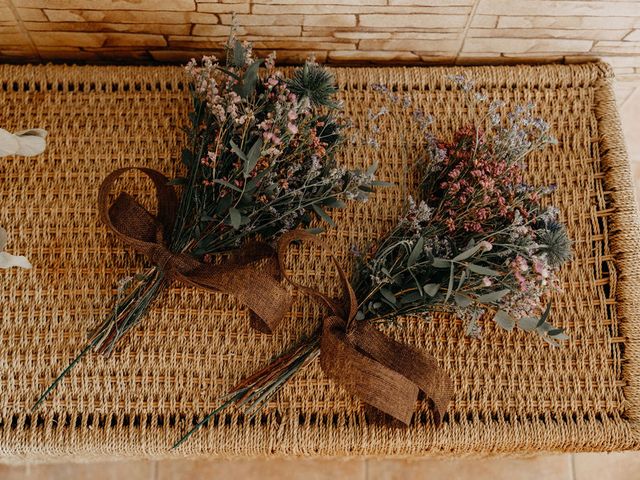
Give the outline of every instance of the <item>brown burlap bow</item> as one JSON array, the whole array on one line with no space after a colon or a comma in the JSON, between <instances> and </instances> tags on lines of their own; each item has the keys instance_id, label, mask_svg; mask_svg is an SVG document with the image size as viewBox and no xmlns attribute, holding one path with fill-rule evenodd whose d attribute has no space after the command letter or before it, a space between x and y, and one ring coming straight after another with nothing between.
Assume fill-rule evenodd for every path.
<instances>
[{"instance_id":1,"label":"brown burlap bow","mask_svg":"<svg viewBox=\"0 0 640 480\"><path fill-rule=\"evenodd\" d=\"M262 332L271 333L290 309L291 298L288 292L279 282L280 274L275 250L263 242L250 242L234 253L229 260L219 265L204 263L185 253L176 253L169 250L170 235L175 223L178 204L178 199L174 188L165 176L153 169L130 167L116 170L106 177L99 190L98 207L101 220L123 241L163 271L168 282L175 281L210 291L232 294L251 311L252 326ZM109 206L109 194L115 182L127 172L136 170L143 173L152 180L155 187L157 202L157 215L152 215L130 195L124 192L119 194L113 204Z\"/></svg>"},{"instance_id":2,"label":"brown burlap bow","mask_svg":"<svg viewBox=\"0 0 640 480\"><path fill-rule=\"evenodd\" d=\"M284 234L279 243L278 252L281 270L289 282L327 305L333 314L324 319L320 347L320 363L324 372L349 392L367 404L407 425L411 422L420 390L433 402L435 423L439 424L452 396L452 383L448 375L439 367L435 358L412 347L396 341L382 333L369 322L355 320L358 304L355 294L346 275L335 256L320 239L304 231L298 230ZM301 240L311 242L325 249L336 266L344 291L344 301L337 302L319 291L293 282L287 274L283 263L290 243Z\"/></svg>"}]
</instances>

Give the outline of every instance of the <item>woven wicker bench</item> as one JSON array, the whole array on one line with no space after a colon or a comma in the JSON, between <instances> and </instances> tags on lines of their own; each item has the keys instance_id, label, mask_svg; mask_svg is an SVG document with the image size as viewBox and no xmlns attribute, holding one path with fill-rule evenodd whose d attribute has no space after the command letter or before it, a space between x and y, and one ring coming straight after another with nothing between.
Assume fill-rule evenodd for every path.
<instances>
[{"instance_id":1,"label":"woven wicker bench","mask_svg":"<svg viewBox=\"0 0 640 480\"><path fill-rule=\"evenodd\" d=\"M271 337L250 329L246 312L230 297L174 286L110 358L91 356L75 369L38 412L29 411L38 394L77 353L89 330L107 314L117 280L140 269L143 263L100 224L96 212L97 188L108 172L120 166L145 165L173 175L184 138L181 130L190 104L181 69L174 67L1 66L0 125L10 130L30 126L46 128L50 133L48 151L34 159L8 158L0 163L0 223L13 233L11 249L26 255L36 267L30 271L0 271L0 457L34 461L55 458L171 457L204 454L223 457L275 455L370 456L444 455L638 449L640 442L640 234L630 174L611 87L612 75L605 64L456 68L342 68L335 71L347 112L359 127L367 124L367 110L378 111L385 103L370 87L377 82L408 92L434 120L433 129L446 136L469 119L459 91L452 90L445 76L463 72L489 93L513 105L532 102L552 126L560 144L534 156L529 165L533 182L558 185L554 198L575 242L575 259L563 274L564 293L555 298L554 322L566 328L571 338L564 348L551 348L533 334L501 332L487 320L482 340L466 338L461 322L443 314L430 321L406 320L392 334L434 354L455 381L455 397L440 429L433 429L426 404L419 403L411 428L397 429L368 424L359 403L327 379L315 363L294 381L259 416L251 420L235 409L218 417L177 451L168 448L195 421L218 405L221 397L236 381L260 367L306 332L311 332L321 317L320 309L298 294L289 320ZM353 205L338 215L340 227L325 236L347 266L349 247L381 234L397 219L402 204L400 187L380 190L369 203ZM347 147L342 160L352 166L380 161L380 178L402 184L404 167L419 155L419 132L409 119L400 123L390 117L382 120L383 141L375 156L360 147ZM336 292L325 255L312 253L292 260L300 278ZM145 184L133 179L141 192Z\"/></svg>"}]
</instances>

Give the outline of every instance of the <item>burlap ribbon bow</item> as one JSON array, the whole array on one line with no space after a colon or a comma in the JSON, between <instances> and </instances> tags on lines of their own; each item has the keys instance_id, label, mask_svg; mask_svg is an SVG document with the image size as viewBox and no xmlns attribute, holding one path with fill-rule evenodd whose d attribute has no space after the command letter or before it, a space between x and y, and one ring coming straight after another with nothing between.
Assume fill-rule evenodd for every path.
<instances>
[{"instance_id":1,"label":"burlap ribbon bow","mask_svg":"<svg viewBox=\"0 0 640 480\"><path fill-rule=\"evenodd\" d=\"M432 401L435 424L439 424L452 396L452 383L446 372L439 367L434 357L408 345L396 341L382 333L369 322L355 320L358 304L355 294L346 275L336 258L320 239L304 231L297 230L284 234L279 243L278 252L281 270L289 282L328 306L332 314L324 319L320 344L320 361L323 371L338 384L367 404L407 425L411 422L420 390ZM336 266L344 291L343 302L337 302L319 291L293 282L287 274L283 261L290 244L302 240L313 243L325 249Z\"/></svg>"},{"instance_id":2,"label":"burlap ribbon bow","mask_svg":"<svg viewBox=\"0 0 640 480\"><path fill-rule=\"evenodd\" d=\"M232 294L251 311L252 326L262 332L269 333L274 330L289 310L291 302L290 294L279 282L280 275L275 250L265 243L253 242L246 244L227 261L219 265L204 263L185 253L176 253L169 250L170 236L175 223L178 201L175 190L164 175L153 169L131 167L116 170L106 177L99 190L98 205L101 220L126 244L133 247L135 251L145 256L155 265L163 271L167 282L175 281L210 291ZM120 193L113 204L109 206L109 194L115 182L126 173L135 170L144 173L154 184L157 201L157 215L152 215L130 195L124 192Z\"/></svg>"}]
</instances>

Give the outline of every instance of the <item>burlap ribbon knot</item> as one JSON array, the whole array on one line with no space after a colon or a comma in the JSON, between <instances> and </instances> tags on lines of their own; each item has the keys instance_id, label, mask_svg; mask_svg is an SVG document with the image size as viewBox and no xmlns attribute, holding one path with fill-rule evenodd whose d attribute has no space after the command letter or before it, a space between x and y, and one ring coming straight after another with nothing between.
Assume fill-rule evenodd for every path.
<instances>
[{"instance_id":1,"label":"burlap ribbon knot","mask_svg":"<svg viewBox=\"0 0 640 480\"><path fill-rule=\"evenodd\" d=\"M275 250L263 242L249 242L233 254L229 260L219 265L204 263L185 253L176 253L169 250L170 236L174 227L178 205L178 199L174 188L163 174L153 169L130 167L116 170L106 177L99 190L98 207L101 220L126 244L132 247L163 271L168 282L174 281L211 291L232 294L251 311L251 322L253 327L262 332L271 333L290 309L291 298L286 289L279 283L280 275ZM126 173L135 170L144 173L154 184L157 201L157 215L152 215L130 195L125 192L120 193L113 204L109 206L109 194L115 182Z\"/></svg>"},{"instance_id":2,"label":"burlap ribbon knot","mask_svg":"<svg viewBox=\"0 0 640 480\"><path fill-rule=\"evenodd\" d=\"M435 423L439 424L452 396L452 383L445 371L440 368L434 357L408 345L398 342L382 333L369 322L355 320L358 304L355 294L346 275L335 256L320 239L304 231L297 230L284 234L279 243L278 250L280 269L289 282L328 306L332 314L324 319L320 344L320 361L323 371L338 384L367 404L407 425L411 422L420 390L432 401ZM288 275L283 262L290 243L302 240L310 242L324 248L336 266L344 291L343 302L337 302L319 291L293 282Z\"/></svg>"}]
</instances>

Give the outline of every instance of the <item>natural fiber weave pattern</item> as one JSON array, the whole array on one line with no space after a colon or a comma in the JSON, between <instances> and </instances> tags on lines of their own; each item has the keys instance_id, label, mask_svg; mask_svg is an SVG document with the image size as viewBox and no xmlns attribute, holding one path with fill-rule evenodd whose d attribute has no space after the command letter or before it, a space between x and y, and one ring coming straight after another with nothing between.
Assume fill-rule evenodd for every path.
<instances>
[{"instance_id":1,"label":"natural fiber weave pattern","mask_svg":"<svg viewBox=\"0 0 640 480\"><path fill-rule=\"evenodd\" d=\"M606 64L526 67L335 69L347 112L359 127L368 126L367 110L377 111L386 103L370 86L379 82L406 92L434 119L433 130L447 136L470 119L459 91L452 90L445 76L464 72L491 96L512 104L536 103L536 112L550 122L560 144L532 157L530 169L533 182L558 185L554 198L575 241L573 262L563 272L564 293L554 300L554 323L566 327L571 339L564 348L551 349L533 334L501 332L487 320L482 340L466 338L460 321L442 315L429 322L411 318L394 331L395 337L431 352L455 380L455 397L440 429L433 430L427 407L423 404L409 429L391 429L367 424L359 404L323 376L316 362L286 388L259 418L250 421L234 410L221 416L177 451L167 449L194 420L217 406L223 393L306 332L312 331L323 316L316 306L297 296L291 316L272 337L250 329L247 315L232 298L177 285L161 297L150 314L109 360L91 355L71 375L36 414L28 412L38 394L77 353L88 332L107 314L118 280L141 269L142 265L98 220L96 202L99 183L114 168L143 165L173 175L184 138L180 130L190 105L180 68L122 67L1 66L0 126L12 130L35 125L49 130L49 148L41 157L3 159L0 165L0 223L13 234L9 249L27 256L36 268L0 272L0 457L29 460L69 456L76 458L185 456L205 453L220 456L288 455L441 455L509 452L638 449L640 443L640 226L636 214L630 174ZM325 235L347 267L350 244L363 245L395 223L401 209L401 188L379 190L369 203L353 205L337 216L339 228ZM388 115L380 120L382 144L376 155L360 147L349 147L342 159L351 166L380 161L379 177L403 185L406 168L420 155L418 130L409 118L399 123ZM337 292L326 255L306 249L289 261L301 280Z\"/></svg>"}]
</instances>

